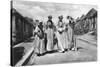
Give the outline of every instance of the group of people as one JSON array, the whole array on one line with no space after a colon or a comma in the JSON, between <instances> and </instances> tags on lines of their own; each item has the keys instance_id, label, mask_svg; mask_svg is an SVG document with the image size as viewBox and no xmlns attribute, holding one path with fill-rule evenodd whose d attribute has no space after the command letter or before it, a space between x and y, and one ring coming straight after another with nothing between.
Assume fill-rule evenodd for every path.
<instances>
[{"instance_id":1,"label":"group of people","mask_svg":"<svg viewBox=\"0 0 100 67\"><path fill-rule=\"evenodd\" d=\"M70 50L77 50L76 39L74 33L75 22L73 18L69 16L68 15L66 19L70 20L69 21L69 23L67 23L67 24L63 22L63 17L62 15L58 17L58 24L56 25L55 26L52 20L52 16L50 14L48 17L48 21L47 21L45 26L43 23L44 22L39 22L39 20L34 21L36 22L35 29L33 31L33 35L35 38L35 50L34 48L35 53L38 53L36 54L41 55L45 53L45 52L49 52L55 50L54 47L57 46L57 51L63 53L67 50L67 51Z\"/></svg>"}]
</instances>

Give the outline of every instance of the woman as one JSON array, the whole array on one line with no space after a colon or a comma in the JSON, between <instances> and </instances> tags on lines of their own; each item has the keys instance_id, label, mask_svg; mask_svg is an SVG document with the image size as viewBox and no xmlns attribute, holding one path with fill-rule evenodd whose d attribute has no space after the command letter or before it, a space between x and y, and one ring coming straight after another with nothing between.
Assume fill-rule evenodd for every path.
<instances>
[{"instance_id":1,"label":"woman","mask_svg":"<svg viewBox=\"0 0 100 67\"><path fill-rule=\"evenodd\" d=\"M72 38L72 29L69 25L69 23L67 27L68 27L67 35L68 39L68 50L72 49L71 48Z\"/></svg>"},{"instance_id":2,"label":"woman","mask_svg":"<svg viewBox=\"0 0 100 67\"><path fill-rule=\"evenodd\" d=\"M65 48L65 39L63 38L65 38L64 34L66 33L64 33L65 27L63 21L62 22L63 16L59 16L58 19L59 17L59 21L58 22L56 35L58 40L58 46L59 50L57 51L62 52L64 52Z\"/></svg>"},{"instance_id":3,"label":"woman","mask_svg":"<svg viewBox=\"0 0 100 67\"><path fill-rule=\"evenodd\" d=\"M35 43L36 41L35 51L38 55L42 55L45 51L44 36L43 27L42 22L40 22L39 25L37 25L34 32L35 34Z\"/></svg>"},{"instance_id":4,"label":"woman","mask_svg":"<svg viewBox=\"0 0 100 67\"><path fill-rule=\"evenodd\" d=\"M47 27L47 29L45 31L47 39L47 47L46 45L47 51L52 51L54 46L53 43L53 37L54 33L53 28L52 16L48 16Z\"/></svg>"},{"instance_id":5,"label":"woman","mask_svg":"<svg viewBox=\"0 0 100 67\"><path fill-rule=\"evenodd\" d=\"M76 36L75 35L75 22L73 18L69 16L67 16L67 18L69 21L69 27L68 34L69 32L68 36L69 34L70 45L70 49L73 50L77 51Z\"/></svg>"}]
</instances>

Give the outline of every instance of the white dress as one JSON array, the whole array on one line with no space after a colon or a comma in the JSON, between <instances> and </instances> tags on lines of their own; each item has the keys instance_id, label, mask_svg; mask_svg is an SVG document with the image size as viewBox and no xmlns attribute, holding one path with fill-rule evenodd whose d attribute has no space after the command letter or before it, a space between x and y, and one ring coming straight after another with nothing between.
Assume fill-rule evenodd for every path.
<instances>
[{"instance_id":1,"label":"white dress","mask_svg":"<svg viewBox=\"0 0 100 67\"><path fill-rule=\"evenodd\" d=\"M45 48L44 39L45 38L41 39L36 35L35 38L35 44L36 42L35 47L35 52L41 54L45 52ZM38 32L39 30L38 26L37 26L34 32Z\"/></svg>"},{"instance_id":2,"label":"white dress","mask_svg":"<svg viewBox=\"0 0 100 67\"><path fill-rule=\"evenodd\" d=\"M54 32L52 28L48 28L45 32L47 35L47 48L46 46L47 50L48 51L52 51L54 47L53 42L53 38Z\"/></svg>"},{"instance_id":3,"label":"white dress","mask_svg":"<svg viewBox=\"0 0 100 67\"><path fill-rule=\"evenodd\" d=\"M65 34L63 30L64 30L64 26L62 27L57 26L57 29L56 36L58 40L58 47L59 51L64 51L65 45L65 39L63 38L65 38L64 34ZM63 31L61 34L60 31Z\"/></svg>"}]
</instances>

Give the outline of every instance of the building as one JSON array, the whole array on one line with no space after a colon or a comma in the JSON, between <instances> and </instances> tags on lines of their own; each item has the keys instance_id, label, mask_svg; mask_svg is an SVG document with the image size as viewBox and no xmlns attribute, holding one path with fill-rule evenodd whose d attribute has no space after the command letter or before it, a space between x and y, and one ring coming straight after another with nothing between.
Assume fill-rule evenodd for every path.
<instances>
[{"instance_id":1,"label":"building","mask_svg":"<svg viewBox=\"0 0 100 67\"><path fill-rule=\"evenodd\" d=\"M27 20L25 16L24 18L20 13L15 10L17 9L12 8L11 11L11 46L13 46L19 43L24 41L32 36L33 35L32 31L33 33L33 29L34 27L32 23L33 22L32 19L27 18Z\"/></svg>"},{"instance_id":2,"label":"building","mask_svg":"<svg viewBox=\"0 0 100 67\"><path fill-rule=\"evenodd\" d=\"M93 7L86 15L82 15L79 19L76 20L77 25L76 23L76 30L77 32L81 32L82 34L93 31L96 33L97 31L97 12Z\"/></svg>"}]
</instances>

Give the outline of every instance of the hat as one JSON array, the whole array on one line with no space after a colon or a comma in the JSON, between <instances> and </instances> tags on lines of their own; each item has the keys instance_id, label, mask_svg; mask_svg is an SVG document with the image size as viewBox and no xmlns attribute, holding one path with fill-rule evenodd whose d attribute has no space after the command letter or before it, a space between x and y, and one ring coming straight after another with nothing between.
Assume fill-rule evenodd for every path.
<instances>
[{"instance_id":1,"label":"hat","mask_svg":"<svg viewBox=\"0 0 100 67\"><path fill-rule=\"evenodd\" d=\"M40 22L40 24L43 24L43 22Z\"/></svg>"},{"instance_id":2,"label":"hat","mask_svg":"<svg viewBox=\"0 0 100 67\"><path fill-rule=\"evenodd\" d=\"M73 19L71 16L67 16L67 20L68 19L74 20Z\"/></svg>"},{"instance_id":3,"label":"hat","mask_svg":"<svg viewBox=\"0 0 100 67\"><path fill-rule=\"evenodd\" d=\"M62 15L57 18L62 19L63 19L63 16Z\"/></svg>"},{"instance_id":4,"label":"hat","mask_svg":"<svg viewBox=\"0 0 100 67\"><path fill-rule=\"evenodd\" d=\"M52 16L50 15L47 17L50 19L52 19Z\"/></svg>"},{"instance_id":5,"label":"hat","mask_svg":"<svg viewBox=\"0 0 100 67\"><path fill-rule=\"evenodd\" d=\"M34 20L37 22L39 22L39 20Z\"/></svg>"}]
</instances>

